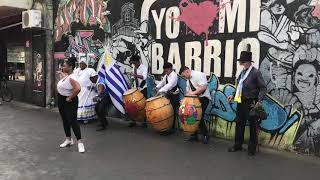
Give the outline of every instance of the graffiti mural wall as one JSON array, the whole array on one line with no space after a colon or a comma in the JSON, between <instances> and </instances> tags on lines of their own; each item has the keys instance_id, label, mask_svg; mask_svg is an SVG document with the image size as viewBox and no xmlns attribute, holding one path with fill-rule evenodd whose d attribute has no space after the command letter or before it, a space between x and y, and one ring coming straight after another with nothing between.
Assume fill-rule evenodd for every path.
<instances>
[{"instance_id":1,"label":"graffiti mural wall","mask_svg":"<svg viewBox=\"0 0 320 180\"><path fill-rule=\"evenodd\" d=\"M162 65L167 61L172 62L177 73L183 64L207 74L213 100L209 105L207 111L207 119L213 133L217 136L232 139L235 119L235 112L236 104L228 104L226 97L235 91L234 82L241 70L235 60L249 44L253 53L254 65L260 69L267 84L269 94L263 105L269 114L268 119L261 123L261 143L277 148L282 148L307 153L320 154L320 88L319 84L320 58L320 0L133 0L61 0L55 25L55 40L56 58L63 58L73 54L79 58L84 56L92 66L97 65L107 43L112 44L112 55L124 73L133 71L128 61L133 54L140 54L143 64L147 65L151 74L159 81L163 73ZM185 85L184 80L180 79L179 84L182 93ZM154 84L148 83L149 87Z\"/></svg>"}]
</instances>

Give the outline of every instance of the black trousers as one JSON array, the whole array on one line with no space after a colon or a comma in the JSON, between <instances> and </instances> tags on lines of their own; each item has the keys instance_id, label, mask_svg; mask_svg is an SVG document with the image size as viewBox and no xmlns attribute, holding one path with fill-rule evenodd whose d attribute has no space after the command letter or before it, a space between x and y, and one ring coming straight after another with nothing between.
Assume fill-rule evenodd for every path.
<instances>
[{"instance_id":1,"label":"black trousers","mask_svg":"<svg viewBox=\"0 0 320 180\"><path fill-rule=\"evenodd\" d=\"M202 110L202 119L200 121L199 128L200 132L203 136L207 136L208 134L208 130L204 119L204 115L206 110L209 103L209 99L206 97L201 97L198 99L200 99ZM197 132L193 135L197 135L198 134L198 130Z\"/></svg>"},{"instance_id":2,"label":"black trousers","mask_svg":"<svg viewBox=\"0 0 320 180\"><path fill-rule=\"evenodd\" d=\"M71 137L71 127L78 141L79 140L81 139L81 132L80 127L77 120L78 99L78 97L74 97L76 98L72 99L72 102L67 102L66 99L67 97L60 95L58 95L58 106L59 112L63 121L63 126L66 137Z\"/></svg>"},{"instance_id":3,"label":"black trousers","mask_svg":"<svg viewBox=\"0 0 320 180\"><path fill-rule=\"evenodd\" d=\"M142 94L144 95L145 99L148 99L147 92L147 88L143 88L145 89L141 90Z\"/></svg>"},{"instance_id":4,"label":"black trousers","mask_svg":"<svg viewBox=\"0 0 320 180\"><path fill-rule=\"evenodd\" d=\"M108 123L106 117L107 113L107 109L108 105L112 103L110 97L106 95L100 100L102 101L100 101L96 104L95 109L98 119L101 123L103 127L106 127Z\"/></svg>"},{"instance_id":5,"label":"black trousers","mask_svg":"<svg viewBox=\"0 0 320 180\"><path fill-rule=\"evenodd\" d=\"M256 151L257 141L257 127L258 123L256 118L252 116L248 115L253 106L258 101L253 99L248 99L250 100L242 100L242 102L237 105L237 117L235 133L235 143L234 147L237 148L242 148L242 143L243 145L244 139L245 127L247 120L249 121L250 129L250 137L248 147L248 151L250 152L254 152Z\"/></svg>"},{"instance_id":6,"label":"black trousers","mask_svg":"<svg viewBox=\"0 0 320 180\"><path fill-rule=\"evenodd\" d=\"M171 105L173 106L174 116L174 120L172 128L174 131L176 127L175 128L176 123L178 110L180 102L179 99L179 94L175 94L169 93L167 95L166 93L166 97L170 100Z\"/></svg>"}]
</instances>

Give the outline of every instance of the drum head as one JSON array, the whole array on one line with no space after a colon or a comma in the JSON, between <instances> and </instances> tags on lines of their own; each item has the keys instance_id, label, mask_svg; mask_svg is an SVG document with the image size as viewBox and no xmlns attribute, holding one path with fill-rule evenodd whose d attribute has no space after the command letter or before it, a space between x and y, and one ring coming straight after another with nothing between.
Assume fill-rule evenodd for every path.
<instances>
[{"instance_id":1,"label":"drum head","mask_svg":"<svg viewBox=\"0 0 320 180\"><path fill-rule=\"evenodd\" d=\"M128 95L133 93L138 90L136 88L132 88L134 89L131 89L124 93L124 95Z\"/></svg>"},{"instance_id":2,"label":"drum head","mask_svg":"<svg viewBox=\"0 0 320 180\"><path fill-rule=\"evenodd\" d=\"M163 97L165 96L163 95L159 96L158 96L147 99L147 102L153 101L153 100L162 98Z\"/></svg>"}]
</instances>

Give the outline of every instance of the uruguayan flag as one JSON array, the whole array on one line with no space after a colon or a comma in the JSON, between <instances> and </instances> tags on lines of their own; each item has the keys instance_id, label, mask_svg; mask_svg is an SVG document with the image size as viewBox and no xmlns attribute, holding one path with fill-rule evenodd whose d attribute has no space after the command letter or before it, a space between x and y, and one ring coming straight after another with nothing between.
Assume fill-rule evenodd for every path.
<instances>
[{"instance_id":1,"label":"uruguayan flag","mask_svg":"<svg viewBox=\"0 0 320 180\"><path fill-rule=\"evenodd\" d=\"M105 51L105 52L101 58L100 61L98 68L99 68L98 73L99 78L101 78L105 83L107 90L114 105L118 110L124 114L125 112L124 108L123 95L128 89L128 85L123 75L115 61L112 57L110 52L110 48L106 46Z\"/></svg>"}]
</instances>

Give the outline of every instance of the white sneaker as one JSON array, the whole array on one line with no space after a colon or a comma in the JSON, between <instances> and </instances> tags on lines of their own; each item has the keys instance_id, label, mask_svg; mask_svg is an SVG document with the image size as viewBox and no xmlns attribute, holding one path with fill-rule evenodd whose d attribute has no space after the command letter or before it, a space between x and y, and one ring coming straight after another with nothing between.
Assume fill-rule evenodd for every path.
<instances>
[{"instance_id":1,"label":"white sneaker","mask_svg":"<svg viewBox=\"0 0 320 180\"><path fill-rule=\"evenodd\" d=\"M85 151L84 144L82 143L78 143L78 150L80 153L84 153Z\"/></svg>"},{"instance_id":2,"label":"white sneaker","mask_svg":"<svg viewBox=\"0 0 320 180\"><path fill-rule=\"evenodd\" d=\"M62 148L73 145L73 139L70 140L66 139L61 145L60 143L60 148Z\"/></svg>"}]
</instances>

